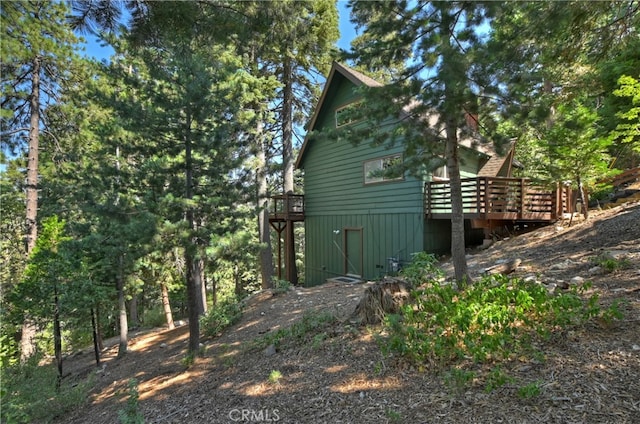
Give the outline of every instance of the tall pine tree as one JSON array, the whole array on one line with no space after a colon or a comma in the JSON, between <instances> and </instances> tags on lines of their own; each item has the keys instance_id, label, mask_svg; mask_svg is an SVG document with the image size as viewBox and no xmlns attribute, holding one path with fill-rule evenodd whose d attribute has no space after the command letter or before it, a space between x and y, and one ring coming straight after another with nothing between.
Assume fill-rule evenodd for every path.
<instances>
[{"instance_id":1,"label":"tall pine tree","mask_svg":"<svg viewBox=\"0 0 640 424\"><path fill-rule=\"evenodd\" d=\"M488 10L483 3L467 2L430 2L426 1L406 2L401 0L384 2L350 1L353 21L364 29L363 36L353 48L353 53L359 64L373 63L378 71L386 67L394 78L385 87L366 90L364 112L379 124L390 117L403 117L394 131L382 131L374 138L374 142L393 143L403 139L407 147L407 165L417 172L420 166L435 158L445 162L450 179L452 210L451 250L456 280L461 284L469 280L465 255L464 232L464 218L462 204L458 144L466 129L466 115L477 113L478 98L488 78L477 65L475 59L484 46L481 36L481 26L487 22ZM399 62L408 65L402 71L397 71Z\"/></svg>"}]
</instances>

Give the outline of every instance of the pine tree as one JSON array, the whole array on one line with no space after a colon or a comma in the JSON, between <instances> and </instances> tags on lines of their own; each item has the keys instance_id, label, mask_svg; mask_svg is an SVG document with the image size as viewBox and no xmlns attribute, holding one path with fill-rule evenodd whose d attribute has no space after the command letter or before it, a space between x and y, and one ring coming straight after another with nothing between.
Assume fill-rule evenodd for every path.
<instances>
[{"instance_id":1,"label":"pine tree","mask_svg":"<svg viewBox=\"0 0 640 424\"><path fill-rule=\"evenodd\" d=\"M270 71L281 85L272 103L278 105L272 112L275 118L276 125L272 126L272 139L280 140L282 163L282 193L294 193L294 146L295 128L301 126L309 115L313 100L318 98L317 86L311 76L315 74L325 75L336 55L334 46L339 36L337 8L335 0L323 0L311 2L286 0L277 2L258 2L255 18L262 22L261 33L249 35L262 41L256 53L260 66ZM297 275L295 250L292 246L285 249L289 256L285 258L289 274L286 278L293 284L297 283ZM294 239L294 228L292 222L286 230L288 234L286 238L291 244ZM268 232L264 232L264 239L268 238Z\"/></svg>"},{"instance_id":2,"label":"pine tree","mask_svg":"<svg viewBox=\"0 0 640 424\"><path fill-rule=\"evenodd\" d=\"M40 136L41 132L46 130L46 106L57 99L59 83L67 76L74 54L73 48L77 40L65 22L67 8L64 2L16 2L3 2L1 9L1 25L5 34L3 37L1 69L2 81L2 142L13 149L27 152L25 243L25 251L27 258L36 244L38 228L38 191ZM22 333L21 353L23 360L32 355L35 347L33 340L34 331L27 318Z\"/></svg>"},{"instance_id":3,"label":"pine tree","mask_svg":"<svg viewBox=\"0 0 640 424\"><path fill-rule=\"evenodd\" d=\"M365 99L363 113L372 118L379 124L390 117L399 118L398 126L393 132L382 130L373 135L373 142L393 144L403 139L407 148L407 166L415 172L424 164L435 158L445 162L449 173L452 201L451 250L456 280L461 284L469 280L465 256L464 229L458 147L459 139L465 132L466 122L465 115L476 112L476 105L487 78L474 61L484 46L478 29L486 22L488 10L485 4L469 2L434 2L420 1L408 3L403 1L379 2L351 1L352 20L364 28L363 36L353 48L353 54L362 65L372 61L376 68L397 69L400 62L408 65L384 87L364 91ZM435 120L435 126L429 124Z\"/></svg>"}]
</instances>

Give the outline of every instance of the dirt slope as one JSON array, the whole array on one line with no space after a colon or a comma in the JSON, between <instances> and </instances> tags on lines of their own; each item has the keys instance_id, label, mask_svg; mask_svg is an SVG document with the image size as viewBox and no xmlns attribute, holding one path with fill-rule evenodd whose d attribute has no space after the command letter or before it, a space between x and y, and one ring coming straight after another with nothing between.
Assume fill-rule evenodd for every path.
<instances>
[{"instance_id":1,"label":"dirt slope","mask_svg":"<svg viewBox=\"0 0 640 424\"><path fill-rule=\"evenodd\" d=\"M487 394L479 383L458 392L445 385L442 376L428 370L422 373L391 358L384 358L370 331L353 327L348 319L363 292L363 285L329 284L313 288L298 288L276 296L267 292L256 295L248 303L242 321L214 340L205 340L206 355L188 369L182 364L188 336L187 328L137 334L131 342L131 351L124 359L115 360L116 346L105 352L106 368L96 374L96 389L86 406L57 421L63 423L116 423L126 400L127 379L134 377L139 381L140 407L147 423L222 423L245 422L318 423L530 423L640 423L640 202L594 213L591 220L560 228L556 225L496 243L488 249L469 253L470 270L475 276L498 261L517 258L523 261L517 273L560 288L576 276L593 282L593 288L607 304L616 299L624 300L625 319L612 325L593 323L585 328L556 335L544 348L545 360L507 363L502 368L518 381ZM304 343L272 352L250 347L250 342L297 322L308 311L327 311L342 319ZM595 259L605 254L626 258L626 268L612 272L595 269ZM97 372L91 363L91 352L71 358L66 366L78 375ZM516 395L519 387L534 382L542 389L540 395L526 400ZM269 379L276 370L282 377Z\"/></svg>"}]
</instances>

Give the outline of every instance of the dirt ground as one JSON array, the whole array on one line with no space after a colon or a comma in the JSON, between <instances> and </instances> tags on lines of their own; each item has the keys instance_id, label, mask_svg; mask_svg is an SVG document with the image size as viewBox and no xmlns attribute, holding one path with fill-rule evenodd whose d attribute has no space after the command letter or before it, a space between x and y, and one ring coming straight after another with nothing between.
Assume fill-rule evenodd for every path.
<instances>
[{"instance_id":1,"label":"dirt ground","mask_svg":"<svg viewBox=\"0 0 640 424\"><path fill-rule=\"evenodd\" d=\"M587 222L560 223L498 242L487 249L470 251L468 259L471 275L478 276L488 267L509 259L522 259L516 273L560 290L576 276L593 282L592 292L597 292L605 305L621 299L624 318L611 324L596 321L581 328L555 335L542 347L545 354L540 360L518 360L503 364L502 369L516 380L488 393L480 382L458 391L445 384L442 374L430 369L419 371L392 357L383 356L371 329L354 327L349 318L368 284L327 284L312 288L295 288L283 294L259 293L248 301L241 321L218 337L204 341L205 355L188 368L183 364L188 336L188 327L136 333L131 340L129 354L117 361L117 344L104 352L105 369L96 371L91 350L70 358L64 366L76 376L95 374L95 388L85 406L56 421L60 423L118 423L118 412L126 404L128 379L134 377L139 381L139 405L147 423L220 423L249 422L326 423L640 423L640 203L635 202L604 211L594 211ZM274 351L253 347L252 342L300 320L304 314L315 311L332 313L340 319L306 344L296 344ZM611 272L596 268L596 258L611 255L625 261L625 268ZM518 397L518 389L531 383L540 388L540 394L530 398ZM442 268L451 273L450 263L442 262Z\"/></svg>"}]
</instances>

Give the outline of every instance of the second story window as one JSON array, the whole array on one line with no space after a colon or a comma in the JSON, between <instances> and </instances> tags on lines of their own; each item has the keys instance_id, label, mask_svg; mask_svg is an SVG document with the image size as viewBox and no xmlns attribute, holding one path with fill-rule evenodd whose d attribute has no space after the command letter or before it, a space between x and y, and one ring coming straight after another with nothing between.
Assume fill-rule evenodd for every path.
<instances>
[{"instance_id":1,"label":"second story window","mask_svg":"<svg viewBox=\"0 0 640 424\"><path fill-rule=\"evenodd\" d=\"M360 101L348 104L337 109L335 113L336 127L337 128L354 123L362 119L358 114L358 109L361 103Z\"/></svg>"},{"instance_id":2,"label":"second story window","mask_svg":"<svg viewBox=\"0 0 640 424\"><path fill-rule=\"evenodd\" d=\"M399 154L375 159L364 162L364 184L371 184L392 181L398 181L403 179L402 162L402 156Z\"/></svg>"}]
</instances>

